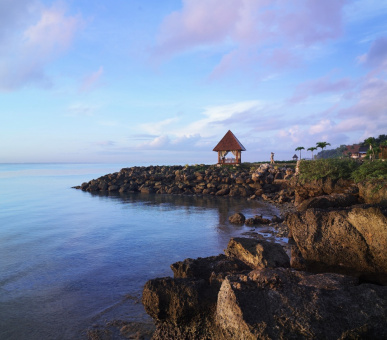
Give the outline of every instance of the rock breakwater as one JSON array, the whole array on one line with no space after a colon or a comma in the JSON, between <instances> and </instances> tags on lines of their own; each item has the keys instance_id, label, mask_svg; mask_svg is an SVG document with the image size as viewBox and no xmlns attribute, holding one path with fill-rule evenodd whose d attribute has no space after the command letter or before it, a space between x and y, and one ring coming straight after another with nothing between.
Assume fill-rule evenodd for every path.
<instances>
[{"instance_id":1,"label":"rock breakwater","mask_svg":"<svg viewBox=\"0 0 387 340\"><path fill-rule=\"evenodd\" d=\"M75 188L91 192L118 192L122 193L133 192L164 194L228 196L241 197L261 197L267 200L275 199L281 202L291 201L293 192L289 192L284 184L294 176L292 169L278 167L267 164L263 164L258 167L219 167L214 165L208 166L156 166L124 168L117 172L83 183Z\"/></svg>"}]
</instances>

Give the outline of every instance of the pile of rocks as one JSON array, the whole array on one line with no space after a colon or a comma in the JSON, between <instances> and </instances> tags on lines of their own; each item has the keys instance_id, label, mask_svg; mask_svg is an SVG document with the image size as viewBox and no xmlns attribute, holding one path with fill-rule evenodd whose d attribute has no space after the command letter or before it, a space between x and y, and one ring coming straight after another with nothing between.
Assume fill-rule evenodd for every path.
<instances>
[{"instance_id":1,"label":"pile of rocks","mask_svg":"<svg viewBox=\"0 0 387 340\"><path fill-rule=\"evenodd\" d=\"M272 200L271 194L276 193L282 190L281 196L283 201L290 200L283 189L283 181L289 181L293 175L293 171L288 168L278 168L268 164L263 164L256 168L249 169L212 166L156 166L123 168L120 172L109 174L85 183L75 188L91 192L118 192L122 193L133 192L167 194L204 195L227 196L254 197L263 197Z\"/></svg>"},{"instance_id":2,"label":"pile of rocks","mask_svg":"<svg viewBox=\"0 0 387 340\"><path fill-rule=\"evenodd\" d=\"M198 339L306 339L316 338L333 339L387 338L387 255L387 207L379 202L375 204L365 204L356 187L352 183L321 181L321 186L310 183L303 186L295 178L286 190L293 190L296 196L297 211L289 211L285 220L292 246L290 260L281 246L261 239L241 238L231 239L224 255L195 260L189 259L171 265L175 278L162 278L149 281L144 287L143 302L146 310L156 321L155 339L175 338ZM248 219L238 212L230 217L230 222L240 224L257 221L257 224L274 223L259 216Z\"/></svg>"},{"instance_id":3,"label":"pile of rocks","mask_svg":"<svg viewBox=\"0 0 387 340\"><path fill-rule=\"evenodd\" d=\"M224 255L195 259L188 259L171 265L175 278L160 278L148 281L144 288L142 301L147 312L156 321L156 330L152 339L297 339L324 338L328 339L349 338L363 338L384 339L387 335L385 324L387 316L387 287L369 284L360 286L357 278L338 274L312 274L290 268L289 258L280 245L263 241L240 238L235 238L230 240Z\"/></svg>"}]
</instances>

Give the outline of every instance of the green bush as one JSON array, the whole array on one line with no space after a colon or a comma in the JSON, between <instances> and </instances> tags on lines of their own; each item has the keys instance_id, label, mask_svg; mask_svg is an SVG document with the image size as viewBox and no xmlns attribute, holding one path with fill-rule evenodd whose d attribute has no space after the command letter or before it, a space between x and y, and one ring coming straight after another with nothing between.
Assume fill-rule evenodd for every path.
<instances>
[{"instance_id":1,"label":"green bush","mask_svg":"<svg viewBox=\"0 0 387 340\"><path fill-rule=\"evenodd\" d=\"M380 180L387 180L387 162L385 161L376 160L371 162L367 161L365 162L352 173L351 178L356 182L367 180L373 181Z\"/></svg>"},{"instance_id":2,"label":"green bush","mask_svg":"<svg viewBox=\"0 0 387 340\"><path fill-rule=\"evenodd\" d=\"M330 178L334 180L341 178L346 179L351 179L352 173L360 166L357 162L353 160L343 159L319 159L321 160L308 161L304 161L300 162L299 168L300 174L300 179L303 181L316 180L324 178Z\"/></svg>"}]
</instances>

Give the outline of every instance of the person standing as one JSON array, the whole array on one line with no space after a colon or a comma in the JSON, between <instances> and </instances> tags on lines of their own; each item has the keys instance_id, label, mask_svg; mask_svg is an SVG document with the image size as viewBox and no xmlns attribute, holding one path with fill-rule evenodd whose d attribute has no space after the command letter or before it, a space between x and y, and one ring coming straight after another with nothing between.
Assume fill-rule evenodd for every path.
<instances>
[{"instance_id":1,"label":"person standing","mask_svg":"<svg viewBox=\"0 0 387 340\"><path fill-rule=\"evenodd\" d=\"M275 164L274 159L274 154L275 153L271 152L270 160L270 164Z\"/></svg>"}]
</instances>

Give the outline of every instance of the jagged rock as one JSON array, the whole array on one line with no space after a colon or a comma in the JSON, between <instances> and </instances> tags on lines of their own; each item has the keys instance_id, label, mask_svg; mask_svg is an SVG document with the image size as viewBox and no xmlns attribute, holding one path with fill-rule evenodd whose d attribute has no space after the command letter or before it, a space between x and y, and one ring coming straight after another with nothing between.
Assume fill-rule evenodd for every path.
<instances>
[{"instance_id":1,"label":"jagged rock","mask_svg":"<svg viewBox=\"0 0 387 340\"><path fill-rule=\"evenodd\" d=\"M304 211L311 208L316 208L325 209L333 207L335 208L342 207L347 207L359 203L357 196L351 194L343 193L339 194L338 193L334 194L315 197L310 198L301 202L296 208L300 211Z\"/></svg>"},{"instance_id":2,"label":"jagged rock","mask_svg":"<svg viewBox=\"0 0 387 340\"><path fill-rule=\"evenodd\" d=\"M84 190L83 191L87 190L87 189L89 185L89 183L85 182L81 184L80 189Z\"/></svg>"},{"instance_id":3,"label":"jagged rock","mask_svg":"<svg viewBox=\"0 0 387 340\"><path fill-rule=\"evenodd\" d=\"M188 323L198 315L206 314L209 309L213 308L216 302L216 295L208 294L208 285L205 280L200 279L196 280L188 279L174 279L167 277L150 280L145 284L142 297L142 302L147 313L155 320L159 322L167 321L174 324L184 323Z\"/></svg>"},{"instance_id":4,"label":"jagged rock","mask_svg":"<svg viewBox=\"0 0 387 340\"><path fill-rule=\"evenodd\" d=\"M321 271L325 270L356 275L364 277L364 279L387 284L387 219L380 208L356 206L350 209L327 211L312 209L288 215L286 221L292 235L304 259L307 271Z\"/></svg>"},{"instance_id":5,"label":"jagged rock","mask_svg":"<svg viewBox=\"0 0 387 340\"><path fill-rule=\"evenodd\" d=\"M345 193L349 191L353 194L357 193L352 191L353 187L353 182L348 180L341 179L335 180L330 179L332 178L327 178L305 182L300 181L297 177L294 177L289 184L291 188L295 191L295 205L297 206L303 201L310 198L319 196L328 195L335 193Z\"/></svg>"},{"instance_id":6,"label":"jagged rock","mask_svg":"<svg viewBox=\"0 0 387 340\"><path fill-rule=\"evenodd\" d=\"M225 251L226 256L234 257L242 261L248 265L253 269L263 268L286 267L290 267L290 261L288 256L281 245L262 240L258 240L247 238L231 238Z\"/></svg>"},{"instance_id":7,"label":"jagged rock","mask_svg":"<svg viewBox=\"0 0 387 340\"><path fill-rule=\"evenodd\" d=\"M248 225L268 224L272 221L268 220L270 219L266 219L261 216L263 215L256 215L252 218L246 219L245 224Z\"/></svg>"},{"instance_id":8,"label":"jagged rock","mask_svg":"<svg viewBox=\"0 0 387 340\"><path fill-rule=\"evenodd\" d=\"M229 219L230 223L237 224L242 224L244 223L246 219L244 215L241 213L235 213L235 214L229 217Z\"/></svg>"},{"instance_id":9,"label":"jagged rock","mask_svg":"<svg viewBox=\"0 0 387 340\"><path fill-rule=\"evenodd\" d=\"M230 192L229 188L226 188L222 189L216 192L216 196L221 196L226 195Z\"/></svg>"},{"instance_id":10,"label":"jagged rock","mask_svg":"<svg viewBox=\"0 0 387 340\"><path fill-rule=\"evenodd\" d=\"M359 192L359 196L363 199L365 203L371 203L369 204L378 203L387 206L387 183L385 180L384 182L374 183L358 183L357 188L358 186Z\"/></svg>"},{"instance_id":11,"label":"jagged rock","mask_svg":"<svg viewBox=\"0 0 387 340\"><path fill-rule=\"evenodd\" d=\"M193 259L189 258L175 263L170 266L172 270L175 278L189 278L204 279L208 281L212 278L217 277L220 273L224 277L229 274L239 272L245 271L251 268L243 262L236 258L230 258L222 254L221 255L202 258Z\"/></svg>"},{"instance_id":12,"label":"jagged rock","mask_svg":"<svg viewBox=\"0 0 387 340\"><path fill-rule=\"evenodd\" d=\"M386 322L387 318L387 287L368 284L358 285L356 279L338 274L312 274L281 268L254 271L248 274L230 275L223 282L218 297L216 313L216 323L227 339L387 339L387 334Z\"/></svg>"},{"instance_id":13,"label":"jagged rock","mask_svg":"<svg viewBox=\"0 0 387 340\"><path fill-rule=\"evenodd\" d=\"M154 193L154 192L153 188L147 187L143 187L140 189L141 193L148 193L146 194Z\"/></svg>"},{"instance_id":14,"label":"jagged rock","mask_svg":"<svg viewBox=\"0 0 387 340\"><path fill-rule=\"evenodd\" d=\"M284 219L277 216L273 216L271 221L274 223L281 223L285 220Z\"/></svg>"}]
</instances>

